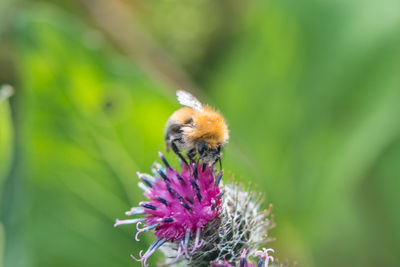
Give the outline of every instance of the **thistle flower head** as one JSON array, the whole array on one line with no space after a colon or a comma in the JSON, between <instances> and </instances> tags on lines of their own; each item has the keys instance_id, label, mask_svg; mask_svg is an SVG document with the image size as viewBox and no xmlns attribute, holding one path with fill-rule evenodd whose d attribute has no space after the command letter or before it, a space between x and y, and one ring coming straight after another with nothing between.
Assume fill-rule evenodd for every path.
<instances>
[{"instance_id":1,"label":"thistle flower head","mask_svg":"<svg viewBox=\"0 0 400 267\"><path fill-rule=\"evenodd\" d=\"M189 165L183 164L180 172L171 167L163 155L158 153L165 167L156 163L152 169L153 175L138 173L138 177L142 180L138 183L148 201L139 203L139 207L132 208L126 215L145 215L140 218L121 220L117 220L114 226L125 224L136 224L137 232L135 239L139 241L138 237L141 232L154 231L156 239L146 252L140 251L138 259L131 255L133 259L141 262L143 266L148 266L147 261L150 256L160 248L164 252L166 259L165 265L176 264L180 266L247 267L267 267L269 262L274 258L267 253L274 251L270 249L258 250L261 244L268 242L267 231L274 225L268 217L270 210L260 211L261 197L254 193L246 190L237 184L221 185L223 170L216 174L215 167L191 162Z\"/></svg>"},{"instance_id":2,"label":"thistle flower head","mask_svg":"<svg viewBox=\"0 0 400 267\"><path fill-rule=\"evenodd\" d=\"M202 165L191 163L190 165L182 164L181 173L171 167L162 154L158 153L165 166L165 168L159 164L155 164L153 170L153 176L146 174L137 173L140 179L139 186L144 192L149 201L139 203L140 207L135 207L126 213L126 215L137 215L148 214L143 218L127 220L117 220L114 226L136 223L136 227L138 231L135 238L139 241L138 236L140 233L152 230L155 231L156 240L144 254L140 253L140 259L136 259L146 266L147 259L159 248L166 242L175 244L177 249L176 258L177 262L183 254L188 258L204 243L201 240L201 233L208 223L215 220L220 213L222 193L220 192L219 183L223 174L222 170L217 176L213 166ZM140 229L141 223L144 223L144 227Z\"/></svg>"}]
</instances>

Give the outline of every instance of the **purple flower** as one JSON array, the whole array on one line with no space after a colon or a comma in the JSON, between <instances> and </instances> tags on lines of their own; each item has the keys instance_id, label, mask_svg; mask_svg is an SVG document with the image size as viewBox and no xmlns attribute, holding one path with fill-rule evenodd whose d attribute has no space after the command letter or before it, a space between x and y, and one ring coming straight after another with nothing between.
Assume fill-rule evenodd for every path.
<instances>
[{"instance_id":1,"label":"purple flower","mask_svg":"<svg viewBox=\"0 0 400 267\"><path fill-rule=\"evenodd\" d=\"M165 265L175 264L177 266L192 266L201 267L205 266L222 267L266 267L274 258L267 253L274 251L270 249L259 250L260 246L270 241L266 233L273 225L272 220L268 218L271 208L263 211L259 208L262 203L262 196L245 189L241 185L235 184L222 185L223 170L216 174L215 167L191 162L190 165L182 164L180 172L171 167L162 154L158 153L165 167L156 163L152 169L153 175L138 173L140 180L139 185L148 201L139 203L139 207L132 208L126 215L145 215L140 218L121 220L116 220L115 226L123 224L136 224L137 232L135 239L139 241L138 237L141 232L153 231L156 239L146 252L140 251L138 259L131 255L133 259L141 262L143 266L148 266L147 259L160 248L165 255Z\"/></svg>"},{"instance_id":2,"label":"purple flower","mask_svg":"<svg viewBox=\"0 0 400 267\"><path fill-rule=\"evenodd\" d=\"M170 264L178 261L183 254L187 258L203 245L202 235L202 231L208 223L213 221L220 215L222 193L219 186L223 174L222 170L217 176L215 173L215 167L190 163L190 166L183 164L181 173L171 167L162 154L158 153L165 166L165 169L157 163L153 169L153 176L146 174L137 173L140 179L139 186L144 192L149 201L139 203L140 207L135 207L126 213L126 215L140 215L147 214L144 218L121 220L116 220L115 226L123 224L135 224L138 231L135 238L139 242L138 235L143 232L154 230L155 232L156 240L148 249L145 253L140 252L140 259L133 258L141 262L147 267L147 259L159 248L166 242L174 244L176 249L176 257ZM139 227L144 224L142 228Z\"/></svg>"}]
</instances>

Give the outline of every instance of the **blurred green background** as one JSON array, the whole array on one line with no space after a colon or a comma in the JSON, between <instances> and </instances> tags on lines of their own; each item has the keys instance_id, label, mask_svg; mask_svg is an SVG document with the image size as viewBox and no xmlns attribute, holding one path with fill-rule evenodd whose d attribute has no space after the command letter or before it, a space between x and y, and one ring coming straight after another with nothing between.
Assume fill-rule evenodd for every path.
<instances>
[{"instance_id":1,"label":"blurred green background","mask_svg":"<svg viewBox=\"0 0 400 267\"><path fill-rule=\"evenodd\" d=\"M163 130L166 120L179 105L175 99L176 89L190 90L204 102L214 105L225 115L231 129L231 140L224 153L224 167L235 179L252 184L267 195L265 206L273 202L276 226L269 235L277 239L268 245L276 250L275 256L282 260L297 261L299 266L398 266L400 259L400 17L400 2L396 0L330 0L277 1L211 0L50 0L44 1L0 0L0 84L11 84L15 89L15 95L8 99L0 97L0 187L1 191L0 264L5 267L140 266L128 256L135 255L153 241L151 235L144 235L140 243L134 242L135 226L113 228L114 218L124 218L123 213L143 198L137 186L136 171L148 172L159 151L164 151ZM152 258L152 267L158 262L159 254Z\"/></svg>"}]
</instances>

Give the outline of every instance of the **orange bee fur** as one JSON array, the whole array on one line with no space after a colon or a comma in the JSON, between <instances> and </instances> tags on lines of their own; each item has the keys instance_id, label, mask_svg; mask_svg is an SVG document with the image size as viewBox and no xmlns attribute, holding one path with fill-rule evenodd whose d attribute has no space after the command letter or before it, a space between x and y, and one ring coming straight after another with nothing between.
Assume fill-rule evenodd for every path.
<instances>
[{"instance_id":1,"label":"orange bee fur","mask_svg":"<svg viewBox=\"0 0 400 267\"><path fill-rule=\"evenodd\" d=\"M194 127L184 127L183 130L185 134L187 140L194 143L198 143L204 140L210 147L214 149L220 145L224 145L228 142L229 134L228 129L224 118L217 112L213 108L206 106L203 112L194 111L192 116L193 122Z\"/></svg>"}]
</instances>

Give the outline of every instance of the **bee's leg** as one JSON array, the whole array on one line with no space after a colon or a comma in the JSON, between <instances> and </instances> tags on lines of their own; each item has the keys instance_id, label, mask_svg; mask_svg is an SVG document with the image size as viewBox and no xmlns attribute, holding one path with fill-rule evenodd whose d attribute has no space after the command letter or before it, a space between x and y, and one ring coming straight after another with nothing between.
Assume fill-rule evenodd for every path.
<instances>
[{"instance_id":1,"label":"bee's leg","mask_svg":"<svg viewBox=\"0 0 400 267\"><path fill-rule=\"evenodd\" d=\"M202 166L202 172L204 172L206 168L207 164L205 163L203 163Z\"/></svg>"},{"instance_id":2,"label":"bee's leg","mask_svg":"<svg viewBox=\"0 0 400 267\"><path fill-rule=\"evenodd\" d=\"M187 165L188 165L188 164L186 160L180 152L178 148L175 143L175 140L170 143L171 145L171 147L175 154Z\"/></svg>"},{"instance_id":3,"label":"bee's leg","mask_svg":"<svg viewBox=\"0 0 400 267\"><path fill-rule=\"evenodd\" d=\"M197 171L199 158L196 162L195 158L196 154L196 150L197 149L193 148L191 149L186 153L188 154L186 154L189 159L191 165L189 166L193 166L193 173L190 175L197 177ZM194 163L194 165L191 164Z\"/></svg>"},{"instance_id":4,"label":"bee's leg","mask_svg":"<svg viewBox=\"0 0 400 267\"><path fill-rule=\"evenodd\" d=\"M187 156L192 163L194 160L195 155L196 157L196 150L197 149L193 148L191 149L187 152Z\"/></svg>"},{"instance_id":5,"label":"bee's leg","mask_svg":"<svg viewBox=\"0 0 400 267\"><path fill-rule=\"evenodd\" d=\"M220 170L222 170L222 162L220 157L219 157L217 158L216 158L212 164L213 167L217 162L219 162Z\"/></svg>"}]
</instances>

